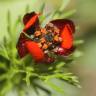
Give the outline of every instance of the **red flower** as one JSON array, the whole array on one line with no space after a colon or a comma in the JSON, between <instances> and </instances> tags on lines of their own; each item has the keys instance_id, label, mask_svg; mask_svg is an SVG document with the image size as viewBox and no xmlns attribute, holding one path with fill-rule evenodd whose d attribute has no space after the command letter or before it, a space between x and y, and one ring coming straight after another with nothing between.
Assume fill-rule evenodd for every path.
<instances>
[{"instance_id":1,"label":"red flower","mask_svg":"<svg viewBox=\"0 0 96 96\"><path fill-rule=\"evenodd\" d=\"M23 22L25 26L23 30L23 32L21 32L17 45L17 49L20 57L22 58L28 54L28 53L31 54L31 55L37 63L38 62L50 63L54 62L54 58L48 56L48 53L54 53L58 55L64 55L64 56L68 55L72 53L74 48L73 43L73 34L75 31L75 27L72 21L71 20L63 19L59 19L51 21L44 27L46 28L41 28L39 23L39 19L38 18L39 14L37 14L34 12L30 13L29 13L24 16L23 21Z\"/></svg>"}]
</instances>

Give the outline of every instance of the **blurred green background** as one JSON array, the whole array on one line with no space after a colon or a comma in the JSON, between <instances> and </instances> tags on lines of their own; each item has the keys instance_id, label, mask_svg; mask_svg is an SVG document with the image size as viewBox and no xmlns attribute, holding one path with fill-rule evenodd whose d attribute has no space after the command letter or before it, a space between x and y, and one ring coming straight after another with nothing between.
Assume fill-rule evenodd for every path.
<instances>
[{"instance_id":1,"label":"blurred green background","mask_svg":"<svg viewBox=\"0 0 96 96\"><path fill-rule=\"evenodd\" d=\"M76 34L76 38L82 39L84 40L84 44L80 46L79 47L80 51L81 49L83 53L83 56L77 59L71 67L70 69L79 77L82 88L80 89L78 89L68 84L63 84L63 82L60 86L62 85L65 93L63 94L62 95L63 96L96 96L96 87L95 89L96 81L96 11L95 13L96 5L96 0L64 0L64 4L66 5L65 12L69 9L76 9L75 16L74 14L73 18L72 18L76 25L80 26L79 27ZM39 12L39 10L43 3L44 1L46 4L46 8L45 6L44 14L48 13L57 8L61 5L62 1L61 3L62 0L0 0L0 40L2 40L3 36L7 35L6 30L7 25L6 22L6 16L8 12L8 10L11 12L12 16L11 15L12 21L12 26L14 23L15 19L17 19L19 15L23 16L25 14L26 10L25 10L28 5L30 10L30 11L34 11ZM61 96L60 94L57 93L53 91L54 95L52 96ZM30 96L34 96L36 95L32 95ZM56 82L58 81L53 81ZM10 96L12 95L7 95Z\"/></svg>"}]
</instances>

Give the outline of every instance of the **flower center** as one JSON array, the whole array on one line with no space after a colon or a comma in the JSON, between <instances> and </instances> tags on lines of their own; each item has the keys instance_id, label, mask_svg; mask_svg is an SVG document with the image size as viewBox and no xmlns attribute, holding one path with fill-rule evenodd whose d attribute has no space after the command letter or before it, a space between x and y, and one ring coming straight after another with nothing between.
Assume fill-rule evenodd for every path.
<instances>
[{"instance_id":1,"label":"flower center","mask_svg":"<svg viewBox=\"0 0 96 96\"><path fill-rule=\"evenodd\" d=\"M49 50L53 50L55 48L62 42L62 38L60 36L60 30L55 26L51 23L49 23L44 27L46 28L40 28L35 31L34 34L30 35L30 37L32 40L33 41L37 43L38 43L38 45L44 52L48 52Z\"/></svg>"}]
</instances>

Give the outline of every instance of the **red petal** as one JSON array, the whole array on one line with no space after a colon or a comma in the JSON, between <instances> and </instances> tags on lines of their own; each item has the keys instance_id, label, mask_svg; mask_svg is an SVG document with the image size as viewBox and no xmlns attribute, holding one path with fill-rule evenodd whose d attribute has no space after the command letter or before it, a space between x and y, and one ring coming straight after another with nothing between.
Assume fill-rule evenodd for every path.
<instances>
[{"instance_id":1,"label":"red petal","mask_svg":"<svg viewBox=\"0 0 96 96\"><path fill-rule=\"evenodd\" d=\"M61 37L63 40L61 44L62 47L66 49L70 49L72 47L73 43L73 36L69 29L67 28L69 27L68 24L66 24L63 29L61 33Z\"/></svg>"},{"instance_id":2,"label":"red petal","mask_svg":"<svg viewBox=\"0 0 96 96\"><path fill-rule=\"evenodd\" d=\"M23 19L23 21L25 25L24 29L22 30L25 31L33 25L34 26L39 26L39 22L38 18L39 14L33 13L33 12L29 14L26 14Z\"/></svg>"},{"instance_id":3,"label":"red petal","mask_svg":"<svg viewBox=\"0 0 96 96\"><path fill-rule=\"evenodd\" d=\"M22 58L28 54L28 52L25 47L25 41L27 40L24 34L22 33L21 32L16 48L17 46L17 48L20 58Z\"/></svg>"},{"instance_id":4,"label":"red petal","mask_svg":"<svg viewBox=\"0 0 96 96\"><path fill-rule=\"evenodd\" d=\"M39 61L43 60L44 56L44 54L42 50L38 47L38 44L32 41L27 41L25 44L28 51L32 56L35 60L35 61Z\"/></svg>"}]
</instances>

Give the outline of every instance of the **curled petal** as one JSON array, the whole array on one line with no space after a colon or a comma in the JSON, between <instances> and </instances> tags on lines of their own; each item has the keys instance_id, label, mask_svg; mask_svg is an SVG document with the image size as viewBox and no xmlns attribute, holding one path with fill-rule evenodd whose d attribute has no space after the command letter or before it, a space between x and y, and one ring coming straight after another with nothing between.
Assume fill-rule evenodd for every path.
<instances>
[{"instance_id":1,"label":"curled petal","mask_svg":"<svg viewBox=\"0 0 96 96\"><path fill-rule=\"evenodd\" d=\"M39 26L39 19L38 18L39 14L37 14L34 12L30 13L28 13L24 16L23 21L23 22L25 26L23 30L24 32L29 29L31 28L29 27L34 27L35 28Z\"/></svg>"},{"instance_id":2,"label":"curled petal","mask_svg":"<svg viewBox=\"0 0 96 96\"><path fill-rule=\"evenodd\" d=\"M26 47L30 55L31 53L32 56L35 60L36 61L38 62L43 60L44 56L44 55L43 51L39 48L38 44L32 41L26 41L25 44Z\"/></svg>"}]
</instances>

